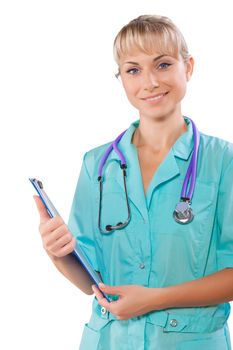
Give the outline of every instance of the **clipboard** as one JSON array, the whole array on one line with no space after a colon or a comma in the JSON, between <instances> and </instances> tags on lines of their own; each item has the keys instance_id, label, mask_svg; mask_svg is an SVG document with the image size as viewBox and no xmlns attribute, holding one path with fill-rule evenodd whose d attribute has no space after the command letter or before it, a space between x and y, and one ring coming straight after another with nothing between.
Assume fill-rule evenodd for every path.
<instances>
[{"instance_id":1,"label":"clipboard","mask_svg":"<svg viewBox=\"0 0 233 350\"><path fill-rule=\"evenodd\" d=\"M104 296L109 302L111 302L110 298L102 291L99 289L98 284L99 283L103 282L100 278L99 276L92 266L88 258L79 246L77 241L76 240L76 245L74 250L71 254L80 262L96 285L97 287ZM36 179L37 178L29 178L30 181L36 190L46 208L49 215L52 218L56 216L60 216L60 215L55 207L44 190L43 185L41 181Z\"/></svg>"}]
</instances>

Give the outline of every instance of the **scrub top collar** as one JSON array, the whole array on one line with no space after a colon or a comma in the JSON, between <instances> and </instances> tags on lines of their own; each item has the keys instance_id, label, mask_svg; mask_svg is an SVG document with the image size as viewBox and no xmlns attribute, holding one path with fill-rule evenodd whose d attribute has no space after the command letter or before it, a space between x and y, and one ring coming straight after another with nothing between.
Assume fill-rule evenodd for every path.
<instances>
[{"instance_id":1,"label":"scrub top collar","mask_svg":"<svg viewBox=\"0 0 233 350\"><path fill-rule=\"evenodd\" d=\"M137 153L137 149L135 145L131 143L133 133L138 126L140 121L138 120L132 123L123 136L118 145L119 148L125 156L127 167L127 185L129 198L136 206L144 219L148 216L148 211L150 207L154 190L163 183L172 179L176 176L180 174L180 170L176 158L177 157L181 158L186 161L189 157L193 147L193 142L192 125L185 116L184 118L187 125L187 130L178 138L156 171L147 189L146 194L144 192L139 162ZM122 178L122 172L119 166L115 174L115 178L122 188L124 190ZM114 150L110 153L109 161L115 160L119 162L118 156ZM106 168L105 174L107 177L107 170Z\"/></svg>"},{"instance_id":2,"label":"scrub top collar","mask_svg":"<svg viewBox=\"0 0 233 350\"><path fill-rule=\"evenodd\" d=\"M188 159L193 148L193 136L192 125L188 118L184 116L184 120L185 120L187 126L187 130L178 138L172 147L173 153L175 156L180 158L186 160ZM124 150L127 149L131 144L134 148L135 147L131 142L132 137L134 132L139 125L140 121L141 120L135 120L130 126L123 136L119 143L120 149Z\"/></svg>"}]
</instances>

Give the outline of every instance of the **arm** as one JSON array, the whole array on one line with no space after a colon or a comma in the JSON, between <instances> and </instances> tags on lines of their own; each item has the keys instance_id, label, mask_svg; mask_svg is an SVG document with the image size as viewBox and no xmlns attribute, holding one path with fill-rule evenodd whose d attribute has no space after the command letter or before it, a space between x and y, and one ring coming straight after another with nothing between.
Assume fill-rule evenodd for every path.
<instances>
[{"instance_id":1,"label":"arm","mask_svg":"<svg viewBox=\"0 0 233 350\"><path fill-rule=\"evenodd\" d=\"M82 291L86 294L90 295L94 293L91 288L91 284L94 284L85 270L75 257L70 254L73 250L75 246L75 238L73 238L67 227L63 221L60 217L50 218L44 205L39 196L34 196L35 201L40 215L40 223L39 230L41 234L42 242L46 252L58 270L70 281Z\"/></svg>"},{"instance_id":2,"label":"arm","mask_svg":"<svg viewBox=\"0 0 233 350\"><path fill-rule=\"evenodd\" d=\"M79 263L75 257L70 254L63 257L58 257L48 254L50 258L56 267L66 278L87 295L92 295L93 293L91 286L94 282L93 281L89 276L86 271L81 264L82 263Z\"/></svg>"},{"instance_id":3,"label":"arm","mask_svg":"<svg viewBox=\"0 0 233 350\"><path fill-rule=\"evenodd\" d=\"M191 307L200 306L215 305L221 303L227 302L233 300L233 268L227 268L212 274L196 280L172 286L159 289L160 299L158 296L158 288L152 288L152 293L155 296L151 298L151 310L158 309L158 299L159 301L159 309L163 309L179 307Z\"/></svg>"},{"instance_id":4,"label":"arm","mask_svg":"<svg viewBox=\"0 0 233 350\"><path fill-rule=\"evenodd\" d=\"M99 284L99 289L108 294L119 295L119 299L110 303L106 300L98 289L92 284L92 288L97 298L100 305L104 307L112 313L116 315L118 320L126 320L130 318L142 315L155 310L160 310L178 307L191 307L213 305L233 300L233 268L225 269L199 279L181 284L163 288L150 288L137 285L107 286Z\"/></svg>"}]
</instances>

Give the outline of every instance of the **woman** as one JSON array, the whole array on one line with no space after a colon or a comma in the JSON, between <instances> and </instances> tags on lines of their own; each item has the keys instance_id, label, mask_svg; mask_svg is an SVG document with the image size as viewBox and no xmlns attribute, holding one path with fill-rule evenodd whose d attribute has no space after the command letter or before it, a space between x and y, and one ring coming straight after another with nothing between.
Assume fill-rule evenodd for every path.
<instances>
[{"instance_id":1,"label":"woman","mask_svg":"<svg viewBox=\"0 0 233 350\"><path fill-rule=\"evenodd\" d=\"M230 313L229 301L233 300L233 230L232 226L233 196L232 176L233 172L233 144L219 138L199 133L191 119L182 115L181 103L186 91L187 83L192 75L194 62L181 33L171 20L162 16L145 16L134 19L121 29L114 41L114 56L119 68L118 74L129 101L139 112L139 120L133 122L115 146L125 156L126 170L114 148L109 155L101 171L100 163L111 142L91 150L85 154L72 206L68 228L59 217L50 219L39 198L35 196L41 218L40 231L45 249L58 269L79 288L87 294L95 293L90 321L85 325L80 346L80 350L118 350L131 349L164 350L168 349L187 350L231 350L230 338L227 321ZM111 297L112 301L108 302L71 255L76 239L99 274L106 285L98 287ZM180 193L190 162L192 166L190 182L195 184L192 193ZM176 205L180 199L186 210ZM122 175L126 173L126 189ZM192 159L196 154L196 164ZM102 189L100 198L100 181Z\"/></svg>"}]
</instances>

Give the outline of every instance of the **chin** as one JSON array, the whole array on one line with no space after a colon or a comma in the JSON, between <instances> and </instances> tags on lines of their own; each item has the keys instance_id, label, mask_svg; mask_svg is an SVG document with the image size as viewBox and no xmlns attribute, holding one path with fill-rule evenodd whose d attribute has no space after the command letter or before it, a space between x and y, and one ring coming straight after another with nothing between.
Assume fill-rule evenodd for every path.
<instances>
[{"instance_id":1,"label":"chin","mask_svg":"<svg viewBox=\"0 0 233 350\"><path fill-rule=\"evenodd\" d=\"M156 110L155 108L150 110L146 109L147 110L139 110L139 113L140 117L152 119L155 119L159 121L162 121L177 113L180 113L180 105L176 105L169 108L168 107L162 108Z\"/></svg>"},{"instance_id":2,"label":"chin","mask_svg":"<svg viewBox=\"0 0 233 350\"><path fill-rule=\"evenodd\" d=\"M148 111L139 111L140 118L141 117L149 119L163 120L167 117L168 113L167 113L164 111L151 111L149 114Z\"/></svg>"}]
</instances>

